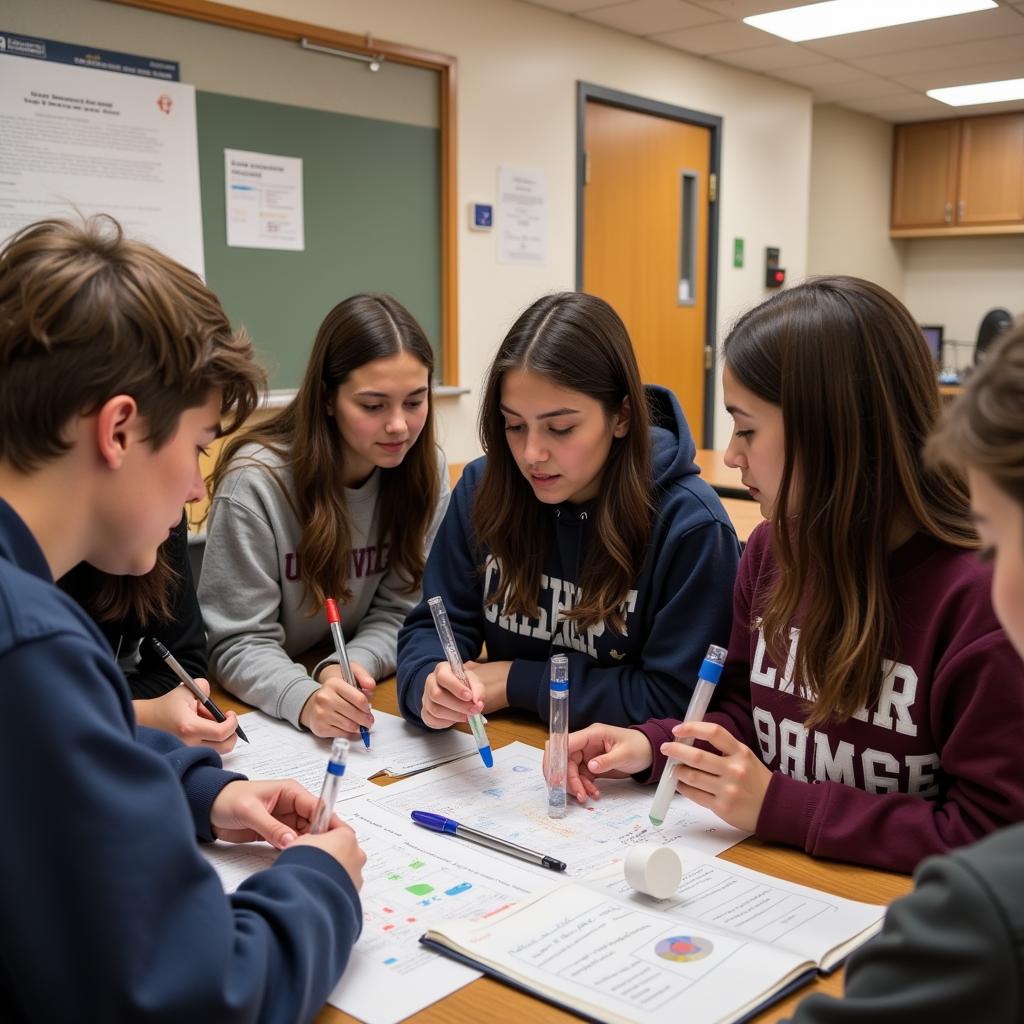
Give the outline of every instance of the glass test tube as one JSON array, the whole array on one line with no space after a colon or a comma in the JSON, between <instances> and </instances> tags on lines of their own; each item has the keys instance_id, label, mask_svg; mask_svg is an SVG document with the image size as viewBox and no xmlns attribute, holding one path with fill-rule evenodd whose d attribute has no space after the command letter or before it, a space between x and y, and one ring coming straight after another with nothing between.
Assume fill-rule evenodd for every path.
<instances>
[{"instance_id":1,"label":"glass test tube","mask_svg":"<svg viewBox=\"0 0 1024 1024\"><path fill-rule=\"evenodd\" d=\"M714 691L714 687L721 675L727 653L726 649L713 644L709 647L698 673L698 680L683 720L684 722L701 721L704 717ZM670 801L676 790L677 783L675 769L679 762L671 756L666 762L649 815L651 822L656 826L660 826L665 819ZM694 739L689 738L679 741L687 745L692 745Z\"/></svg>"},{"instance_id":2,"label":"glass test tube","mask_svg":"<svg viewBox=\"0 0 1024 1024\"><path fill-rule=\"evenodd\" d=\"M469 687L462 659L458 649L443 600L440 596L429 598L428 603L447 660L457 678ZM482 716L478 714L468 716L468 722L484 764L489 768L493 766L493 756Z\"/></svg>"},{"instance_id":3,"label":"glass test tube","mask_svg":"<svg viewBox=\"0 0 1024 1024\"><path fill-rule=\"evenodd\" d=\"M549 736L548 751L548 815L553 818L563 818L567 809L567 794L566 790L568 755L569 690L568 659L566 655L555 655L550 660Z\"/></svg>"},{"instance_id":4,"label":"glass test tube","mask_svg":"<svg viewBox=\"0 0 1024 1024\"><path fill-rule=\"evenodd\" d=\"M327 831L337 798L341 780L344 775L349 747L349 741L341 736L333 740L323 784L314 819L311 823L310 834L317 834Z\"/></svg>"}]
</instances>

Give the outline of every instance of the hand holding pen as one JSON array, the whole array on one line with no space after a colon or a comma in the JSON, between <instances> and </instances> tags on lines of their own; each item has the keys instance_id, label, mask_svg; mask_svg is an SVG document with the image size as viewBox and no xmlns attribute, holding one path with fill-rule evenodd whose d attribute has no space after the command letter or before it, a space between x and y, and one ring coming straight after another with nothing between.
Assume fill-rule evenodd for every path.
<instances>
[{"instance_id":1,"label":"hand holding pen","mask_svg":"<svg viewBox=\"0 0 1024 1024\"><path fill-rule=\"evenodd\" d=\"M150 636L146 640L158 657L163 660L178 679L186 687L214 721L221 723L226 721L227 717L207 694L180 664L163 643L157 638ZM243 730L236 722L235 732L240 739L247 743L249 742Z\"/></svg>"},{"instance_id":2,"label":"hand holding pen","mask_svg":"<svg viewBox=\"0 0 1024 1024\"><path fill-rule=\"evenodd\" d=\"M338 656L343 679L346 684L362 692L358 684L349 660L342 630L340 615L336 601L332 598L328 598L325 603L325 608L335 649ZM365 725L359 724L360 735L365 748L369 749L371 744L369 730Z\"/></svg>"}]
</instances>

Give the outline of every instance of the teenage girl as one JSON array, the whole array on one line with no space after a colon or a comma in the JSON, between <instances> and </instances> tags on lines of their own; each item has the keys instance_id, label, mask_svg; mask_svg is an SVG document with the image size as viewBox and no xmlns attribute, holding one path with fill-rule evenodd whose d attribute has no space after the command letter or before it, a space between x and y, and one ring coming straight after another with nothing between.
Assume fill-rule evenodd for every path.
<instances>
[{"instance_id":1,"label":"teenage girl","mask_svg":"<svg viewBox=\"0 0 1024 1024\"><path fill-rule=\"evenodd\" d=\"M160 640L201 687L208 687L206 637L188 556L187 521L184 515L158 550L155 568L142 576L119 576L102 572L86 562L81 562L57 581L59 587L81 605L103 633L128 682L138 723L172 733L190 745L205 744L224 754L235 745L237 724L233 711L226 714L224 723L214 721L144 640L148 635Z\"/></svg>"},{"instance_id":2,"label":"teenage girl","mask_svg":"<svg viewBox=\"0 0 1024 1024\"><path fill-rule=\"evenodd\" d=\"M736 826L816 854L909 873L924 856L963 845L1024 817L1024 764L1019 753L1024 727L1024 687L1007 683L1019 677L1019 661L991 609L989 568L979 563L965 484L954 471L926 467L921 450L940 412L934 364L910 313L890 293L864 280L836 277L817 279L778 294L742 317L725 342L724 398L736 426L726 454L768 519L749 539L737 577L729 655L712 711L700 725L652 720L632 731L597 726L570 739L577 798L598 795L594 777L614 769L658 780L667 754L680 759L678 791ZM703 741L695 747L672 742L688 738Z\"/></svg>"},{"instance_id":3,"label":"teenage girl","mask_svg":"<svg viewBox=\"0 0 1024 1024\"><path fill-rule=\"evenodd\" d=\"M430 397L434 353L420 325L393 297L360 293L336 305L321 324L301 387L292 402L273 418L244 431L227 442L213 475L213 494L199 595L207 625L211 668L223 685L248 703L324 737L353 732L373 722L368 699L378 679L394 673L397 630L419 598L425 556L449 498L446 462L435 442ZM336 656L320 662L310 674L297 659L312 647L330 643L324 603L329 596L338 599L348 653L359 690L344 684Z\"/></svg>"},{"instance_id":4,"label":"teenage girl","mask_svg":"<svg viewBox=\"0 0 1024 1024\"><path fill-rule=\"evenodd\" d=\"M486 644L487 663L471 660L465 687L448 667L425 601L412 612L399 637L398 695L403 715L433 728L445 728L475 712L514 707L548 718L548 656L569 654L572 720L577 726L600 719L624 723L671 712L684 704L709 636L727 637L730 620L729 594L738 563L738 543L718 498L698 474L691 435L676 398L665 388L641 385L636 358L623 322L606 302L589 294L565 293L542 297L520 316L501 345L488 373L479 418L484 457L466 467L428 561L424 577L424 597L443 597L463 659L479 659Z\"/></svg>"},{"instance_id":5,"label":"teenage girl","mask_svg":"<svg viewBox=\"0 0 1024 1024\"><path fill-rule=\"evenodd\" d=\"M1024 991L1019 983L1024 915L1024 825L1017 824L952 855L928 860L916 874L914 892L890 907L882 934L852 957L845 971L845 995L842 1002L820 994L801 1002L794 1019L799 1024L850 1024L857 1021L898 1020L903 1024L927 1024L939 1020L967 1020L981 1016L989 1024L1015 1024L1024 1018ZM988 558L993 562L992 601L996 612L1018 654L1024 658L1024 328L1018 327L988 356L929 443L928 454L966 467L974 519ZM1018 664L1016 673L1001 680L1003 687L1020 686L1022 667Z\"/></svg>"}]
</instances>

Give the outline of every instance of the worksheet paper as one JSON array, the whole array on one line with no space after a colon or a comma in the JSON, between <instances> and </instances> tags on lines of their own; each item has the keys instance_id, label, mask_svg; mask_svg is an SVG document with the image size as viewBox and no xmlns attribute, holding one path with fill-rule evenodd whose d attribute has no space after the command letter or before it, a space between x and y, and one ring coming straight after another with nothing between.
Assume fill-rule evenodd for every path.
<instances>
[{"instance_id":1,"label":"worksheet paper","mask_svg":"<svg viewBox=\"0 0 1024 1024\"><path fill-rule=\"evenodd\" d=\"M406 775L476 753L476 746L471 736L455 731L427 732L385 712L375 711L370 749L365 748L360 737L355 735L350 742L344 784L338 800L345 800L378 789L365 781L377 774ZM240 717L239 721L251 742L238 744L223 760L226 769L243 773L252 778L294 778L314 793L320 792L332 742L294 728L290 723L269 717L260 712L251 712Z\"/></svg>"},{"instance_id":2,"label":"worksheet paper","mask_svg":"<svg viewBox=\"0 0 1024 1024\"><path fill-rule=\"evenodd\" d=\"M685 861L689 852L713 857L751 834L726 824L712 813L678 795L672 801L663 826L654 827L647 818L655 788L638 786L633 780L600 780L601 798L581 806L571 799L564 819L549 818L541 750L516 741L495 751L493 769L484 769L472 760L446 765L424 778L408 779L370 794L372 804L407 820L412 810L432 811L567 863L567 876L581 878L612 863L620 863L632 847L646 843L674 846Z\"/></svg>"},{"instance_id":3,"label":"worksheet paper","mask_svg":"<svg viewBox=\"0 0 1024 1024\"><path fill-rule=\"evenodd\" d=\"M479 972L435 954L418 944L420 935L443 920L467 917L484 919L557 885L561 876L548 871L540 871L459 840L429 832L361 802L347 804L344 813L367 856L361 893L363 928L344 975L328 999L331 1004L369 1024L394 1024L479 977ZM202 848L229 892L253 872L270 866L278 853L264 843L233 847L220 843Z\"/></svg>"}]
</instances>

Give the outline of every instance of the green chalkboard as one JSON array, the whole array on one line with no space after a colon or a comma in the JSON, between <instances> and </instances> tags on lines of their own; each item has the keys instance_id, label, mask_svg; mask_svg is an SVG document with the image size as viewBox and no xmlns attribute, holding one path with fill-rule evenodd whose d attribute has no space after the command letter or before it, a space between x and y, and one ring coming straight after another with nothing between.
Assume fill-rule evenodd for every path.
<instances>
[{"instance_id":1,"label":"green chalkboard","mask_svg":"<svg viewBox=\"0 0 1024 1024\"><path fill-rule=\"evenodd\" d=\"M299 384L316 330L327 311L342 298L359 291L385 291L397 297L421 323L432 342L440 369L441 271L440 228L440 134L438 129L198 91L196 97L206 278L236 326L244 324L268 368L271 388L294 388ZM231 248L226 245L224 149L229 148L303 159L305 250L300 252Z\"/></svg>"}]
</instances>

